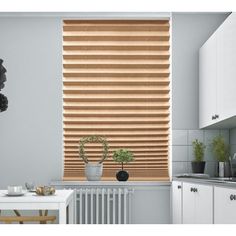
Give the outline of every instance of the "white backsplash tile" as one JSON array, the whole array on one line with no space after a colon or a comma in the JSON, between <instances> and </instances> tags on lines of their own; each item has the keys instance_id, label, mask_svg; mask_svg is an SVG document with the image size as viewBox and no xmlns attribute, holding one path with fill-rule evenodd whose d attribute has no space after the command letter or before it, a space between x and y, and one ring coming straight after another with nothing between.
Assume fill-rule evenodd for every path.
<instances>
[{"instance_id":1,"label":"white backsplash tile","mask_svg":"<svg viewBox=\"0 0 236 236\"><path fill-rule=\"evenodd\" d=\"M187 145L188 143L188 131L186 130L173 130L172 133L172 145Z\"/></svg>"},{"instance_id":2,"label":"white backsplash tile","mask_svg":"<svg viewBox=\"0 0 236 236\"><path fill-rule=\"evenodd\" d=\"M188 146L188 161L193 161L195 159L194 156L193 150L193 146Z\"/></svg>"},{"instance_id":3,"label":"white backsplash tile","mask_svg":"<svg viewBox=\"0 0 236 236\"><path fill-rule=\"evenodd\" d=\"M205 173L210 175L210 177L215 177L216 175L216 162L206 162L205 171Z\"/></svg>"},{"instance_id":4,"label":"white backsplash tile","mask_svg":"<svg viewBox=\"0 0 236 236\"><path fill-rule=\"evenodd\" d=\"M236 145L231 145L230 148L230 152L232 159L235 152L236 154Z\"/></svg>"},{"instance_id":5,"label":"white backsplash tile","mask_svg":"<svg viewBox=\"0 0 236 236\"><path fill-rule=\"evenodd\" d=\"M236 145L236 128L232 129L230 131L230 145Z\"/></svg>"},{"instance_id":6,"label":"white backsplash tile","mask_svg":"<svg viewBox=\"0 0 236 236\"><path fill-rule=\"evenodd\" d=\"M172 162L172 175L174 176L178 174L184 173L188 173L188 167L187 162Z\"/></svg>"},{"instance_id":7,"label":"white backsplash tile","mask_svg":"<svg viewBox=\"0 0 236 236\"><path fill-rule=\"evenodd\" d=\"M204 142L206 145L210 145L212 142L213 138L216 138L214 137L219 136L220 133L219 130L205 130L204 133Z\"/></svg>"},{"instance_id":8,"label":"white backsplash tile","mask_svg":"<svg viewBox=\"0 0 236 236\"><path fill-rule=\"evenodd\" d=\"M220 130L220 135L222 135L222 138L223 136L225 142L227 143L225 144L229 144L230 140L229 142L229 130Z\"/></svg>"},{"instance_id":9,"label":"white backsplash tile","mask_svg":"<svg viewBox=\"0 0 236 236\"><path fill-rule=\"evenodd\" d=\"M172 160L175 161L188 161L188 146L172 146Z\"/></svg>"},{"instance_id":10,"label":"white backsplash tile","mask_svg":"<svg viewBox=\"0 0 236 236\"><path fill-rule=\"evenodd\" d=\"M188 145L192 145L192 142L196 139L197 139L201 142L204 142L204 131L202 130L189 130L188 133Z\"/></svg>"},{"instance_id":11,"label":"white backsplash tile","mask_svg":"<svg viewBox=\"0 0 236 236\"><path fill-rule=\"evenodd\" d=\"M188 173L192 173L192 166L191 162L187 162Z\"/></svg>"},{"instance_id":12,"label":"white backsplash tile","mask_svg":"<svg viewBox=\"0 0 236 236\"><path fill-rule=\"evenodd\" d=\"M205 151L205 153L204 157L205 161L216 161L215 157L212 151L212 146L211 145L207 145Z\"/></svg>"},{"instance_id":13,"label":"white backsplash tile","mask_svg":"<svg viewBox=\"0 0 236 236\"><path fill-rule=\"evenodd\" d=\"M213 138L219 135L222 135L226 143L230 144L230 148L231 156L236 152L236 128L229 130L225 129L219 130L173 130L172 135L172 162L172 170L173 176L177 174L186 173L192 173L191 161L193 161L194 157L192 143L193 139L197 139L202 142L206 145L205 153L204 157L204 161L206 161L205 173L213 177L217 175L216 174L217 162L212 151L212 145L211 145Z\"/></svg>"}]
</instances>

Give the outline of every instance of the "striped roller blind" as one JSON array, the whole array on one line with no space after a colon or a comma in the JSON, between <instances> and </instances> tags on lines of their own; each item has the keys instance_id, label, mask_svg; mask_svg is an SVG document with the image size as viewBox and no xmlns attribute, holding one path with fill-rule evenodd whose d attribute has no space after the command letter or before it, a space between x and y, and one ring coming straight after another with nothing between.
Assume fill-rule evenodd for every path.
<instances>
[{"instance_id":1,"label":"striped roller blind","mask_svg":"<svg viewBox=\"0 0 236 236\"><path fill-rule=\"evenodd\" d=\"M131 180L161 180L168 179L168 152L169 130L169 90L169 20L64 20L63 29L63 79L64 155L64 180L84 179L84 164L78 154L78 145L81 137L89 135L101 135L107 138L110 148L109 158L104 162L103 179L115 179L115 173L121 166L112 160L112 151L121 148L126 148L133 152L135 161L124 166L129 172ZM97 161L101 156L102 146L96 143L87 144L85 151L90 161Z\"/></svg>"}]
</instances>

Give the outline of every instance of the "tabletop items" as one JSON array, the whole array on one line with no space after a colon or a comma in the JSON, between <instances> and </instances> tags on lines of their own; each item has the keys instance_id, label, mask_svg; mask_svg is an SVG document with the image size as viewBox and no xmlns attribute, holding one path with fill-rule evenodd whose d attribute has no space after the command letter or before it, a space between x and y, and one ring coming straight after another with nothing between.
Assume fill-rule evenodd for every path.
<instances>
[{"instance_id":1,"label":"tabletop items","mask_svg":"<svg viewBox=\"0 0 236 236\"><path fill-rule=\"evenodd\" d=\"M23 187L21 186L9 186L7 187L7 191L5 193L6 196L22 196L27 192L33 192L37 194L35 195L44 196L54 195L55 193L55 188L50 186L35 186L35 184L33 183L27 183L26 181L25 186L27 190L28 191L23 190Z\"/></svg>"},{"instance_id":2,"label":"tabletop items","mask_svg":"<svg viewBox=\"0 0 236 236\"><path fill-rule=\"evenodd\" d=\"M46 186L39 186L37 187L36 188L36 194L42 196L54 195L55 193L55 189L54 187Z\"/></svg>"},{"instance_id":3,"label":"tabletop items","mask_svg":"<svg viewBox=\"0 0 236 236\"><path fill-rule=\"evenodd\" d=\"M27 192L23 190L22 186L8 186L8 188L6 194L8 196L21 196L25 194Z\"/></svg>"},{"instance_id":4,"label":"tabletop items","mask_svg":"<svg viewBox=\"0 0 236 236\"><path fill-rule=\"evenodd\" d=\"M27 190L27 191L31 192L35 192L35 186L34 182L27 182L26 181L25 186Z\"/></svg>"}]
</instances>

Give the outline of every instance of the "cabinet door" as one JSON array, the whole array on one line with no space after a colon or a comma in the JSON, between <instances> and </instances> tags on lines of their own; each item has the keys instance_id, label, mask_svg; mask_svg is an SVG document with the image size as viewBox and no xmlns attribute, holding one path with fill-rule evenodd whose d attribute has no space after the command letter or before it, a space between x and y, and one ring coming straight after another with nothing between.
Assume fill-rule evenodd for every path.
<instances>
[{"instance_id":1,"label":"cabinet door","mask_svg":"<svg viewBox=\"0 0 236 236\"><path fill-rule=\"evenodd\" d=\"M178 181L173 181L172 184L172 223L175 224L181 224L182 222L182 183Z\"/></svg>"},{"instance_id":2,"label":"cabinet door","mask_svg":"<svg viewBox=\"0 0 236 236\"><path fill-rule=\"evenodd\" d=\"M217 97L217 113L219 114L219 118L217 121L223 120L231 117L236 115L236 108L235 104L236 98L236 42L236 13L232 13L225 21L222 25L217 32L218 41L217 46L217 72L218 76Z\"/></svg>"},{"instance_id":3,"label":"cabinet door","mask_svg":"<svg viewBox=\"0 0 236 236\"><path fill-rule=\"evenodd\" d=\"M203 128L210 125L215 123L215 119L211 119L216 113L217 107L216 103L217 103L216 97L217 85L217 37L214 33L203 46L200 50L199 57L199 128Z\"/></svg>"},{"instance_id":4,"label":"cabinet door","mask_svg":"<svg viewBox=\"0 0 236 236\"><path fill-rule=\"evenodd\" d=\"M211 186L197 184L187 183L183 183L183 223L188 224L212 224L213 222L213 187Z\"/></svg>"},{"instance_id":5,"label":"cabinet door","mask_svg":"<svg viewBox=\"0 0 236 236\"><path fill-rule=\"evenodd\" d=\"M183 224L193 224L195 221L195 194L192 190L194 184L188 183L183 183L183 201L182 199L183 205Z\"/></svg>"},{"instance_id":6,"label":"cabinet door","mask_svg":"<svg viewBox=\"0 0 236 236\"><path fill-rule=\"evenodd\" d=\"M225 188L221 187L214 187L214 223L217 224L236 224L236 189Z\"/></svg>"},{"instance_id":7,"label":"cabinet door","mask_svg":"<svg viewBox=\"0 0 236 236\"><path fill-rule=\"evenodd\" d=\"M196 188L195 197L195 222L193 223L200 224L213 224L213 186L201 185L196 185L195 188Z\"/></svg>"}]
</instances>

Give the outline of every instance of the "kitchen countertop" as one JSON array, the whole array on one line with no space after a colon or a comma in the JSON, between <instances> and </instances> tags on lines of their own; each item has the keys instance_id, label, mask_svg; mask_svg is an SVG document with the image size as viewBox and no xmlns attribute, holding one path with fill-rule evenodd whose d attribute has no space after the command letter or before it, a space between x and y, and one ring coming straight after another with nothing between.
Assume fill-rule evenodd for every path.
<instances>
[{"instance_id":1,"label":"kitchen countertop","mask_svg":"<svg viewBox=\"0 0 236 236\"><path fill-rule=\"evenodd\" d=\"M173 177L172 180L175 181L185 182L194 183L209 185L219 186L224 187L231 187L236 188L236 180L235 178L235 182L230 182L230 178L203 178L185 177ZM228 179L229 182L227 182Z\"/></svg>"}]
</instances>

